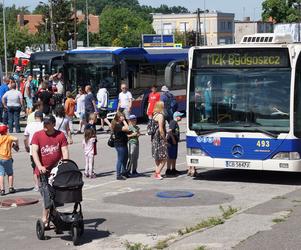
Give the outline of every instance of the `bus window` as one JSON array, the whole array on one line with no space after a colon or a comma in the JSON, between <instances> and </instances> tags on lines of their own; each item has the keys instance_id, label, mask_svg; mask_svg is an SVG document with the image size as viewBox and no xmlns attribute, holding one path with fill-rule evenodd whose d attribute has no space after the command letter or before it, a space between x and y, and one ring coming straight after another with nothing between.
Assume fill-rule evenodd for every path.
<instances>
[{"instance_id":1,"label":"bus window","mask_svg":"<svg viewBox=\"0 0 301 250\"><path fill-rule=\"evenodd\" d=\"M155 69L154 65L139 65L139 69L137 87L140 88L147 87L153 85L151 84L155 84L156 79L155 74Z\"/></svg>"},{"instance_id":2,"label":"bus window","mask_svg":"<svg viewBox=\"0 0 301 250\"><path fill-rule=\"evenodd\" d=\"M294 106L294 134L299 138L301 138L301 97L300 99L301 91L301 55L299 55L299 56L296 67L295 86Z\"/></svg>"}]
</instances>

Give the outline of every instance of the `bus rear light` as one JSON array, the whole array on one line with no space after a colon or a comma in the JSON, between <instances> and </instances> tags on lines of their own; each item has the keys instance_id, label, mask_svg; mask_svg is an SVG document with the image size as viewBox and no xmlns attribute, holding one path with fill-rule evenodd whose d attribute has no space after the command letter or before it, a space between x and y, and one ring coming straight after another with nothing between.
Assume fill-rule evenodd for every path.
<instances>
[{"instance_id":1,"label":"bus rear light","mask_svg":"<svg viewBox=\"0 0 301 250\"><path fill-rule=\"evenodd\" d=\"M206 152L198 148L188 148L187 152L188 150L187 154L193 156L208 156Z\"/></svg>"},{"instance_id":2,"label":"bus rear light","mask_svg":"<svg viewBox=\"0 0 301 250\"><path fill-rule=\"evenodd\" d=\"M280 160L300 160L300 154L297 152L280 152L276 154L273 158L273 159Z\"/></svg>"}]
</instances>

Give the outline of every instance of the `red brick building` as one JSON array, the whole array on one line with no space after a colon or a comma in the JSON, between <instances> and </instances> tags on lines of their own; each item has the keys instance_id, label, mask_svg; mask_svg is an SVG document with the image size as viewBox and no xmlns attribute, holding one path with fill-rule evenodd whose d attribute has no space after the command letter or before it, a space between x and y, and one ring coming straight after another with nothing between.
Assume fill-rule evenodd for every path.
<instances>
[{"instance_id":1,"label":"red brick building","mask_svg":"<svg viewBox=\"0 0 301 250\"><path fill-rule=\"evenodd\" d=\"M17 21L20 27L22 28L26 28L30 31L29 32L34 34L38 32L37 26L38 27L42 22L43 24L43 16L41 15L27 15L21 14L17 16ZM92 33L99 33L99 16L94 16L96 15L89 14L89 31ZM85 15L80 11L78 11L77 17L79 23L83 21L85 21Z\"/></svg>"}]
</instances>

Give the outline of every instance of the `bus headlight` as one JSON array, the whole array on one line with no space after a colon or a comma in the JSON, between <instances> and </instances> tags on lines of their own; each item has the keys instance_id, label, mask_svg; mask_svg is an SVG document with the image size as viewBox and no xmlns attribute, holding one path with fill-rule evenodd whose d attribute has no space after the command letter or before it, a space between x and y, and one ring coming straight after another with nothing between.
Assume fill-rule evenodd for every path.
<instances>
[{"instance_id":1,"label":"bus headlight","mask_svg":"<svg viewBox=\"0 0 301 250\"><path fill-rule=\"evenodd\" d=\"M300 154L297 152L280 152L276 154L273 158L273 159L280 160L300 160Z\"/></svg>"},{"instance_id":2,"label":"bus headlight","mask_svg":"<svg viewBox=\"0 0 301 250\"><path fill-rule=\"evenodd\" d=\"M187 151L187 155L194 156L207 156L207 153L204 151L198 148L188 148Z\"/></svg>"}]
</instances>

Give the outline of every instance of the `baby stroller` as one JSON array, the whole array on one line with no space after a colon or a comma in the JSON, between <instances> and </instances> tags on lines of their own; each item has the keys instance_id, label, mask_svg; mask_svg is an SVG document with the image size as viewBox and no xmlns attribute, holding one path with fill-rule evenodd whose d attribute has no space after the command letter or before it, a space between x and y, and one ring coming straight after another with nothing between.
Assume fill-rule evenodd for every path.
<instances>
[{"instance_id":1,"label":"baby stroller","mask_svg":"<svg viewBox=\"0 0 301 250\"><path fill-rule=\"evenodd\" d=\"M44 175L41 175L41 184L40 191L43 197L44 207L49 210L49 221L48 226L46 229L44 223L40 218L36 223L36 232L38 239L43 240L45 239L45 231L54 229L57 234L63 231L70 231L74 246L78 244L79 237L83 235L84 231L84 224L81 204L82 198L82 189L83 185L82 174L79 170L75 162L71 160L63 160L58 163L56 168L52 169L49 179ZM62 213L57 210L58 205L63 207L64 203L74 203L73 213ZM51 222L55 227L49 227Z\"/></svg>"}]
</instances>

